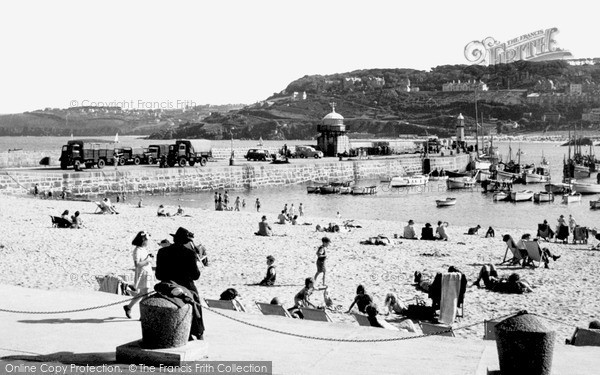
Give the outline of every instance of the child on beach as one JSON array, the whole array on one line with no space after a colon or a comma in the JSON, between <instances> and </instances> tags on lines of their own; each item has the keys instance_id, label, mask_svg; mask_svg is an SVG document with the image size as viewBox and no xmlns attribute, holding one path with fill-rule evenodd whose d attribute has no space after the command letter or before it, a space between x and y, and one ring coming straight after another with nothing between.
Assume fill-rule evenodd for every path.
<instances>
[{"instance_id":1,"label":"child on beach","mask_svg":"<svg viewBox=\"0 0 600 375\"><path fill-rule=\"evenodd\" d=\"M80 217L80 212L78 211L76 211L72 217L72 224L71 228L76 229L78 229L82 227L82 221Z\"/></svg>"},{"instance_id":2,"label":"child on beach","mask_svg":"<svg viewBox=\"0 0 600 375\"><path fill-rule=\"evenodd\" d=\"M317 308L317 306L310 302L310 297L314 291L326 290L326 287L322 288L315 288L314 285L315 282L313 278L310 277L305 279L305 287L298 292L294 297L294 305L293 310L300 307L313 308Z\"/></svg>"},{"instance_id":3,"label":"child on beach","mask_svg":"<svg viewBox=\"0 0 600 375\"><path fill-rule=\"evenodd\" d=\"M246 206L246 202L244 197L242 200L242 208L246 209L245 208Z\"/></svg>"},{"instance_id":4,"label":"child on beach","mask_svg":"<svg viewBox=\"0 0 600 375\"><path fill-rule=\"evenodd\" d=\"M302 203L300 203L298 208L298 212L299 216L304 216L304 208Z\"/></svg>"},{"instance_id":5,"label":"child on beach","mask_svg":"<svg viewBox=\"0 0 600 375\"><path fill-rule=\"evenodd\" d=\"M357 306L359 311L366 314L366 307L372 303L373 301L370 295L366 294L366 291L363 285L358 285L356 291L356 295L354 300L348 309L346 313L350 313L355 304Z\"/></svg>"},{"instance_id":6,"label":"child on beach","mask_svg":"<svg viewBox=\"0 0 600 375\"><path fill-rule=\"evenodd\" d=\"M259 283L259 285L264 286L271 286L275 284L276 278L276 271L274 263L275 259L272 255L268 255L270 256L267 256L267 266L268 266L266 275L264 279Z\"/></svg>"},{"instance_id":7,"label":"child on beach","mask_svg":"<svg viewBox=\"0 0 600 375\"><path fill-rule=\"evenodd\" d=\"M255 205L257 212L260 212L260 209L261 205L259 199L260 198L257 198L255 204Z\"/></svg>"},{"instance_id":8,"label":"child on beach","mask_svg":"<svg viewBox=\"0 0 600 375\"><path fill-rule=\"evenodd\" d=\"M319 275L323 272L323 280L322 285L326 285L325 281L326 273L325 261L327 256L326 255L326 249L330 243L330 239L327 237L322 237L322 245L318 249L316 253L317 257L317 271L314 277L315 282Z\"/></svg>"},{"instance_id":9,"label":"child on beach","mask_svg":"<svg viewBox=\"0 0 600 375\"><path fill-rule=\"evenodd\" d=\"M237 196L235 201L234 204L234 210L236 211L240 211L240 198L241 197Z\"/></svg>"}]
</instances>

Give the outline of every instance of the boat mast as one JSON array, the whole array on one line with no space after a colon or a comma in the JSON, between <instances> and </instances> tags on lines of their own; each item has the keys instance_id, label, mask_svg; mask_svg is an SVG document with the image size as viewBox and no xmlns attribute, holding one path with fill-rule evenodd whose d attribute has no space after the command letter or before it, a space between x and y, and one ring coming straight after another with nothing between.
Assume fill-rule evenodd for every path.
<instances>
[{"instance_id":1,"label":"boat mast","mask_svg":"<svg viewBox=\"0 0 600 375\"><path fill-rule=\"evenodd\" d=\"M475 150L477 155L479 155L479 136L478 138L479 130L478 118L477 101L477 91L475 88L474 92L475 110L476 134L476 143Z\"/></svg>"}]
</instances>

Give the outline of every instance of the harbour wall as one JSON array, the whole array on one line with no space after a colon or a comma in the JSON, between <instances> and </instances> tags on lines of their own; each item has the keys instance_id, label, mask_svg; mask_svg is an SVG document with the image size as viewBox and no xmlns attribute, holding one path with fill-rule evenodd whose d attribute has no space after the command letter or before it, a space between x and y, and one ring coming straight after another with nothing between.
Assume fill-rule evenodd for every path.
<instances>
[{"instance_id":1,"label":"harbour wall","mask_svg":"<svg viewBox=\"0 0 600 375\"><path fill-rule=\"evenodd\" d=\"M424 159L418 155L405 155L392 158L378 158L358 160L348 160L328 159L286 164L246 163L230 166L208 163L205 167L161 168L152 166L133 168L121 167L116 170L112 168L86 170L79 172L71 170L65 172L21 169L0 170L0 193L21 195L32 193L36 183L40 192L52 192L55 197L66 191L69 198L85 198L101 195L128 194L148 194L215 190L216 189L250 189L268 186L304 183L312 181L321 182L336 180L361 180L374 179L386 176L403 175L413 173L422 173ZM447 170L464 169L470 160L470 154L459 154L448 156L433 156L429 158L430 169L441 168Z\"/></svg>"}]
</instances>

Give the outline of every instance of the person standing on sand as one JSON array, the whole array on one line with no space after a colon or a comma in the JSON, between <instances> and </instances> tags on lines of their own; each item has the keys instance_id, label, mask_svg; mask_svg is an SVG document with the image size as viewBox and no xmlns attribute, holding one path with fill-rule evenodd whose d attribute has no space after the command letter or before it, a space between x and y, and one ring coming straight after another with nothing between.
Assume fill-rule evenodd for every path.
<instances>
[{"instance_id":1,"label":"person standing on sand","mask_svg":"<svg viewBox=\"0 0 600 375\"><path fill-rule=\"evenodd\" d=\"M244 210L246 206L246 202L244 197L242 200L242 207Z\"/></svg>"},{"instance_id":2,"label":"person standing on sand","mask_svg":"<svg viewBox=\"0 0 600 375\"><path fill-rule=\"evenodd\" d=\"M240 200L239 196L237 197L236 198L236 199L234 203L234 210L236 211L240 211Z\"/></svg>"},{"instance_id":3,"label":"person standing on sand","mask_svg":"<svg viewBox=\"0 0 600 375\"><path fill-rule=\"evenodd\" d=\"M260 212L260 209L261 205L258 197L255 202L255 205L257 212Z\"/></svg>"},{"instance_id":4,"label":"person standing on sand","mask_svg":"<svg viewBox=\"0 0 600 375\"><path fill-rule=\"evenodd\" d=\"M304 216L304 208L302 203L300 203L298 209L299 215L300 217Z\"/></svg>"},{"instance_id":5,"label":"person standing on sand","mask_svg":"<svg viewBox=\"0 0 600 375\"><path fill-rule=\"evenodd\" d=\"M216 191L214 195L215 210L217 210L218 206L218 201L219 199L218 194Z\"/></svg>"},{"instance_id":6,"label":"person standing on sand","mask_svg":"<svg viewBox=\"0 0 600 375\"><path fill-rule=\"evenodd\" d=\"M317 267L317 271L314 277L315 283L318 277L322 272L323 276L323 280L322 284L325 285L326 271L325 261L327 257L326 254L326 249L330 243L330 239L327 237L322 237L322 245L318 249L316 253L317 257L317 261L316 263Z\"/></svg>"},{"instance_id":7,"label":"person standing on sand","mask_svg":"<svg viewBox=\"0 0 600 375\"><path fill-rule=\"evenodd\" d=\"M202 340L205 328L203 322L200 300L194 281L199 279L200 275L200 270L198 266L197 259L196 247L193 242L194 234L182 227L179 227L173 236L173 245L159 249L156 262L156 278L161 281L175 283L182 287L187 289L192 292L194 301L197 303L192 310L193 311L190 335L189 340L195 339Z\"/></svg>"},{"instance_id":8,"label":"person standing on sand","mask_svg":"<svg viewBox=\"0 0 600 375\"><path fill-rule=\"evenodd\" d=\"M123 307L127 318L131 319L131 310L136 304L142 300L145 295L149 292L149 279L152 272L152 267L151 260L154 256L148 253L147 249L148 237L147 233L144 231L140 231L133 240L132 243L135 247L133 251L133 257L135 269L134 282L134 287L137 291L136 297L131 300L129 304Z\"/></svg>"},{"instance_id":9,"label":"person standing on sand","mask_svg":"<svg viewBox=\"0 0 600 375\"><path fill-rule=\"evenodd\" d=\"M223 198L223 201L226 207L228 207L229 199L228 191L225 191Z\"/></svg>"},{"instance_id":10,"label":"person standing on sand","mask_svg":"<svg viewBox=\"0 0 600 375\"><path fill-rule=\"evenodd\" d=\"M569 223L569 228L571 233L574 233L574 230L577 225L575 220L571 214L569 216L568 225Z\"/></svg>"}]
</instances>

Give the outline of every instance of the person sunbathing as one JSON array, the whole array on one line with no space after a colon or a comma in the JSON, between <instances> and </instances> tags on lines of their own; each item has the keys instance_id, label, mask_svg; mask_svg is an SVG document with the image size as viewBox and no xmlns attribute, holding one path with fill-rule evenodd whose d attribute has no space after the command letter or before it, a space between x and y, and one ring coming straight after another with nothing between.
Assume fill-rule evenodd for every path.
<instances>
[{"instance_id":1,"label":"person sunbathing","mask_svg":"<svg viewBox=\"0 0 600 375\"><path fill-rule=\"evenodd\" d=\"M507 278L499 276L493 264L485 264L481 269L478 278L473 285L480 287L480 282L483 281L485 288L495 292L513 294L521 294L533 291L532 286L526 280L521 280L519 275L515 273L510 274Z\"/></svg>"},{"instance_id":2,"label":"person sunbathing","mask_svg":"<svg viewBox=\"0 0 600 375\"><path fill-rule=\"evenodd\" d=\"M405 312L407 308L405 304L400 301L395 293L388 293L385 298L384 302L385 306L385 310L387 310L386 314L384 315L388 315L392 313L401 315Z\"/></svg>"},{"instance_id":3,"label":"person sunbathing","mask_svg":"<svg viewBox=\"0 0 600 375\"><path fill-rule=\"evenodd\" d=\"M169 212L168 214L165 210L164 205L160 204L157 211L157 216L163 217L170 216L171 216Z\"/></svg>"},{"instance_id":4,"label":"person sunbathing","mask_svg":"<svg viewBox=\"0 0 600 375\"><path fill-rule=\"evenodd\" d=\"M398 331L398 328L392 325L383 319L378 318L379 312L376 305L374 303L370 303L365 309L365 313L367 314L369 322L372 327L382 328L390 330Z\"/></svg>"},{"instance_id":5,"label":"person sunbathing","mask_svg":"<svg viewBox=\"0 0 600 375\"><path fill-rule=\"evenodd\" d=\"M288 218L284 211L281 211L281 212L278 217L278 224L287 224L285 223L290 220Z\"/></svg>"},{"instance_id":6,"label":"person sunbathing","mask_svg":"<svg viewBox=\"0 0 600 375\"><path fill-rule=\"evenodd\" d=\"M238 311L246 312L246 310L243 304L237 299L240 295L235 288L227 288L220 296L220 300L227 301L232 301L232 302Z\"/></svg>"},{"instance_id":7,"label":"person sunbathing","mask_svg":"<svg viewBox=\"0 0 600 375\"><path fill-rule=\"evenodd\" d=\"M256 235L263 236L273 236L272 229L270 226L267 221L267 217L262 215L261 222L259 222L259 228L258 232L255 232Z\"/></svg>"}]
</instances>

